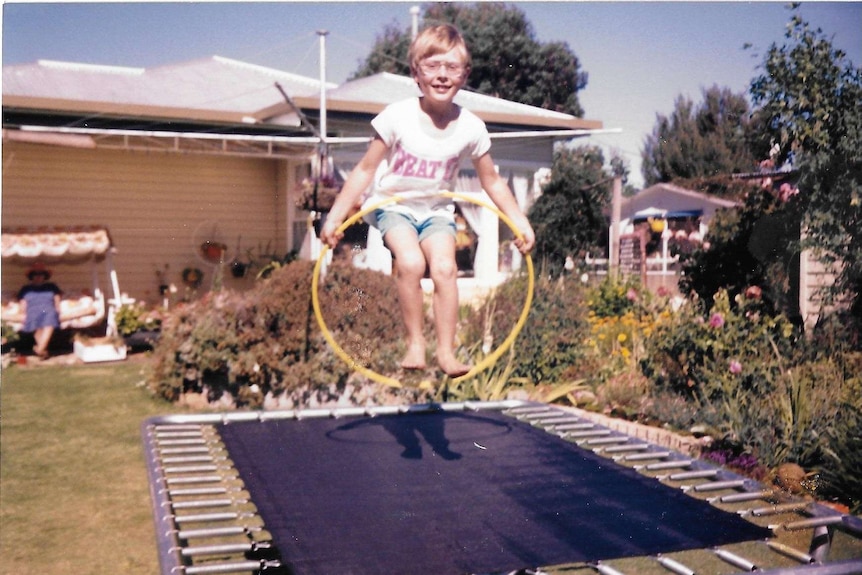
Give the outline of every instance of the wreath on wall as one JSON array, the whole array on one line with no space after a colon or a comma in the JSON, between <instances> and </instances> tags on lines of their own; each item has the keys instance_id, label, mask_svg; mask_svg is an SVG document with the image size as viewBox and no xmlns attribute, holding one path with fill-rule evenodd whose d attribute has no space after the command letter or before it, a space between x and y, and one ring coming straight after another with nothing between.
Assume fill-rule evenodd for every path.
<instances>
[{"instance_id":1,"label":"wreath on wall","mask_svg":"<svg viewBox=\"0 0 862 575\"><path fill-rule=\"evenodd\" d=\"M192 289L198 288L202 282L204 273L200 269L192 267L187 267L182 271L181 275L184 285Z\"/></svg>"}]
</instances>

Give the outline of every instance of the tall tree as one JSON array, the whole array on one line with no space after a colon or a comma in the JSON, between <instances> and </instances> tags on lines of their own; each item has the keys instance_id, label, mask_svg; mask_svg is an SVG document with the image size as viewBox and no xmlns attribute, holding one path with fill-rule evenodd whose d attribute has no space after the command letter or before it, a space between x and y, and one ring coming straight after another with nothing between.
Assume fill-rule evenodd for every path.
<instances>
[{"instance_id":1,"label":"tall tree","mask_svg":"<svg viewBox=\"0 0 862 575\"><path fill-rule=\"evenodd\" d=\"M610 203L612 175L605 170L605 161L601 148L594 146L583 146L575 148L560 147L555 151L551 179L543 188L543 192L530 209L528 215L536 234L535 255L550 275L557 276L563 272L567 256L578 262L582 262L586 254L591 251L604 253L607 245L608 227L603 211Z\"/></svg>"},{"instance_id":2,"label":"tall tree","mask_svg":"<svg viewBox=\"0 0 862 575\"><path fill-rule=\"evenodd\" d=\"M675 109L669 117L659 114L653 132L647 137L642 155L643 160L642 171L646 185L678 179L703 178L743 171L749 171L756 165L754 157L749 150L748 140L753 126L749 120L750 110L744 95L732 93L729 89L714 86L703 91L703 101L697 108L690 99L680 96L675 103Z\"/></svg>"},{"instance_id":3,"label":"tall tree","mask_svg":"<svg viewBox=\"0 0 862 575\"><path fill-rule=\"evenodd\" d=\"M581 117L584 113L576 94L586 86L587 74L581 71L579 60L565 42L540 43L536 38L533 28L522 11L515 7L497 3L468 4L455 2L431 4L426 7L423 16L424 24L451 23L460 29L470 49L473 60L473 68L468 81L468 88L482 93ZM400 30L394 25L388 25L377 39L371 52L352 77L357 78L385 71L409 76L407 57L410 40L410 30Z\"/></svg>"},{"instance_id":4,"label":"tall tree","mask_svg":"<svg viewBox=\"0 0 862 575\"><path fill-rule=\"evenodd\" d=\"M862 68L854 67L843 52L835 48L820 29L812 30L795 10L788 25L785 45L772 44L762 65L762 74L753 79L750 90L754 104L766 128L765 140L778 145L778 162L789 159L800 172L799 194L794 196L789 207L796 209L803 219L807 237L803 246L814 248L826 261L841 262L842 270L831 295L848 294L854 299L856 316L862 316L862 185Z\"/></svg>"}]
</instances>

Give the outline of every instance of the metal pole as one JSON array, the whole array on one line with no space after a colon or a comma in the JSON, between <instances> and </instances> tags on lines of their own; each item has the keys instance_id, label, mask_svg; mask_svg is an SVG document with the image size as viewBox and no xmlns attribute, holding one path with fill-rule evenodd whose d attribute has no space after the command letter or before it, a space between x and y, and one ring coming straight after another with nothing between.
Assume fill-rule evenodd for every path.
<instances>
[{"instance_id":1,"label":"metal pole","mask_svg":"<svg viewBox=\"0 0 862 575\"><path fill-rule=\"evenodd\" d=\"M609 234L610 235L609 258L609 275L612 277L618 277L619 273L620 257L620 229L622 194L622 178L616 175L613 180L612 211Z\"/></svg>"},{"instance_id":2,"label":"metal pole","mask_svg":"<svg viewBox=\"0 0 862 575\"><path fill-rule=\"evenodd\" d=\"M320 54L319 58L320 76L320 125L319 129L322 144L325 144L327 132L326 99L326 52L325 39L328 34L328 30L318 30L317 33L320 38Z\"/></svg>"},{"instance_id":3,"label":"metal pole","mask_svg":"<svg viewBox=\"0 0 862 575\"><path fill-rule=\"evenodd\" d=\"M414 6L410 8L411 19L412 21L411 33L412 32L411 38L415 39L418 34L418 17L420 12L420 8L418 6Z\"/></svg>"}]
</instances>

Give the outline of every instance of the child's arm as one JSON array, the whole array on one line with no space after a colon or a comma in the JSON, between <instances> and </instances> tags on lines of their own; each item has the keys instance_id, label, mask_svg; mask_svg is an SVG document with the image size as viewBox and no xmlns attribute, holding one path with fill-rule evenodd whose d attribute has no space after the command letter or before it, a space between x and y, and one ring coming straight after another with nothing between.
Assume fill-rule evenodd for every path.
<instances>
[{"instance_id":1,"label":"child's arm","mask_svg":"<svg viewBox=\"0 0 862 575\"><path fill-rule=\"evenodd\" d=\"M519 207L515 198L504 179L498 174L490 154L486 153L473 162L482 187L497 207L511 220L524 237L515 240L515 244L521 253L528 253L535 245L535 234L528 220Z\"/></svg>"},{"instance_id":2,"label":"child's arm","mask_svg":"<svg viewBox=\"0 0 862 575\"><path fill-rule=\"evenodd\" d=\"M328 215L325 223L321 231L321 240L334 249L344 233L336 233L338 229L358 203L362 195L371 183L378 166L386 156L388 149L382 139L376 137L370 144L364 156L351 172L336 199Z\"/></svg>"}]
</instances>

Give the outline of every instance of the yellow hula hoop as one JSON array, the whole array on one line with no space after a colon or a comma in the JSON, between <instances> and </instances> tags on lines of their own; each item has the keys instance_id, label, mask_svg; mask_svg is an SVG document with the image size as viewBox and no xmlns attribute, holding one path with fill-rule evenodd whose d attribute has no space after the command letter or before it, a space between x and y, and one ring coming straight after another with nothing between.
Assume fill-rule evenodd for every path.
<instances>
[{"instance_id":1,"label":"yellow hula hoop","mask_svg":"<svg viewBox=\"0 0 862 575\"><path fill-rule=\"evenodd\" d=\"M362 366L335 341L322 316L319 297L319 286L321 269L329 248L325 243L314 266L312 281L312 303L315 317L325 339L339 357L353 370L376 382L393 387L402 387L399 381ZM512 345L526 322L532 302L534 289L534 272L532 259L529 253L524 255L528 274L527 294L519 317L512 330L504 341L466 374L452 379L455 383L472 377L492 366ZM466 194L445 191L437 193L439 195L472 203L492 211L510 228L518 239L522 238L522 234L508 217L496 207ZM393 196L362 209L343 222L337 231L342 233L366 215L386 205L403 201L405 197Z\"/></svg>"}]
</instances>

